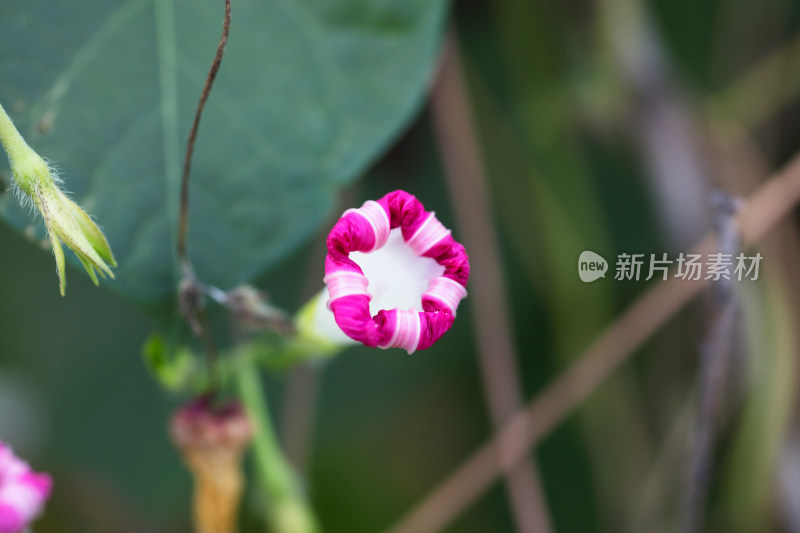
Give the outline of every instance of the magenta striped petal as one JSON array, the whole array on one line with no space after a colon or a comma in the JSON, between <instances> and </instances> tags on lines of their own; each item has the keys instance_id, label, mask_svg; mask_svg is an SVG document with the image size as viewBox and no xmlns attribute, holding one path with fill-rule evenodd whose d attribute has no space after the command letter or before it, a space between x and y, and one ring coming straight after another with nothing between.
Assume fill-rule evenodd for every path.
<instances>
[{"instance_id":1,"label":"magenta striped petal","mask_svg":"<svg viewBox=\"0 0 800 533\"><path fill-rule=\"evenodd\" d=\"M52 482L49 474L41 474L33 472L27 464L15 456L9 447L0 440L0 533L18 533L27 527L30 523L39 513L51 491Z\"/></svg>"},{"instance_id":2,"label":"magenta striped petal","mask_svg":"<svg viewBox=\"0 0 800 533\"><path fill-rule=\"evenodd\" d=\"M329 291L328 307L334 314L336 322L346 335L368 346L399 347L411 353L429 347L452 326L458 304L467 294L465 287L469 277L469 259L462 245L453 239L450 231L440 223L433 212L428 212L414 196L404 191L393 191L376 202L368 201L360 208L347 210L332 228L327 240L328 253L325 263L325 282ZM348 256L352 252L369 252L379 249L386 243L390 230L400 227L405 243L418 255L431 258L444 267L444 274L429 281L428 290L421 296L422 312L403 310L381 310L373 317L368 309L371 298L362 269Z\"/></svg>"}]
</instances>

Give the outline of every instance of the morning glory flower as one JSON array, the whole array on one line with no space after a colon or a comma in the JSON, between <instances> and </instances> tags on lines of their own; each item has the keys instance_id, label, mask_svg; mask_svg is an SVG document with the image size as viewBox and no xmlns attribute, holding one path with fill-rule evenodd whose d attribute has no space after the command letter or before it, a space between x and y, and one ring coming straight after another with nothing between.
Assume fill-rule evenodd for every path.
<instances>
[{"instance_id":1,"label":"morning glory flower","mask_svg":"<svg viewBox=\"0 0 800 533\"><path fill-rule=\"evenodd\" d=\"M19 533L29 526L40 512L51 491L52 481L48 474L34 473L25 462L15 456L9 447L0 440L0 533Z\"/></svg>"},{"instance_id":2,"label":"morning glory flower","mask_svg":"<svg viewBox=\"0 0 800 533\"><path fill-rule=\"evenodd\" d=\"M451 327L459 301L466 296L466 285L469 275L469 260L463 247L453 239L450 232L413 196L403 191L395 191L376 201L368 201L360 208L346 211L330 232L327 242L326 274L327 296L320 294L300 314L298 321L300 329L310 331L335 346L354 341L383 348L398 347L411 353L429 347Z\"/></svg>"}]
</instances>

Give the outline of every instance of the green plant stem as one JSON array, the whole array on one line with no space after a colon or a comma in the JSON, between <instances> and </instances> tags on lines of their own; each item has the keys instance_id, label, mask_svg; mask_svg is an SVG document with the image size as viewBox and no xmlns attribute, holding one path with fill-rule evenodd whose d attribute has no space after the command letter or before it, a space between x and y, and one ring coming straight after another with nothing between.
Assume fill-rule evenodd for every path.
<instances>
[{"instance_id":1,"label":"green plant stem","mask_svg":"<svg viewBox=\"0 0 800 533\"><path fill-rule=\"evenodd\" d=\"M4 147L13 168L15 160L19 158L20 153L26 150L30 150L26 142L16 128L11 119L0 103L0 141Z\"/></svg>"},{"instance_id":2,"label":"green plant stem","mask_svg":"<svg viewBox=\"0 0 800 533\"><path fill-rule=\"evenodd\" d=\"M253 448L256 467L256 474L267 499L266 518L273 533L319 533L320 529L311 509L301 492L299 485L292 469L279 447L260 380L258 370L252 358L242 358L236 376L240 397L254 427L254 441Z\"/></svg>"},{"instance_id":3,"label":"green plant stem","mask_svg":"<svg viewBox=\"0 0 800 533\"><path fill-rule=\"evenodd\" d=\"M18 185L27 191L46 178L50 180L48 165L27 143L14 125L11 119L0 103L0 142L5 150L15 181L22 180Z\"/></svg>"}]
</instances>

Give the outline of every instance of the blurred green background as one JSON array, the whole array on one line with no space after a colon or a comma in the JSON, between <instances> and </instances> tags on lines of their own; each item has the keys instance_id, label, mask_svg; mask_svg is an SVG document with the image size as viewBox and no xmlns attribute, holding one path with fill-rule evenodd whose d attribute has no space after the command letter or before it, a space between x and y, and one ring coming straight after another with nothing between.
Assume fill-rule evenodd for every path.
<instances>
[{"instance_id":1,"label":"blurred green background","mask_svg":"<svg viewBox=\"0 0 800 533\"><path fill-rule=\"evenodd\" d=\"M353 184L331 177L308 207L320 212L316 222L269 260L273 263L255 282L277 306L294 312L321 287L324 238L335 212L400 188L412 192L460 238L452 195L445 180L440 145L425 92L433 82L438 45L448 32L456 38L485 170L515 344L519 378L525 398L535 398L621 311L655 282L614 281L612 275L588 286L574 272L579 253L589 248L609 259L620 253L676 253L689 249L711 226L707 194L716 187L745 196L797 151L800 79L800 4L789 0L649 1L461 0L436 24L430 68L422 66L420 93L399 110L394 125L382 129ZM165 432L170 412L187 398L164 392L144 366L140 352L146 336L172 314L166 296L158 313L94 286L78 269L71 269L66 299L58 295L52 255L3 223L0 236L0 435L37 469L52 472L56 489L36 532L189 532L190 479ZM310 442L301 465L308 494L326 532L368 533L385 530L493 434L477 359L473 299L467 298L451 331L430 350L413 354L354 347L328 361L264 376L274 416L285 437L299 422L286 419L290 389L300 396L300 412L309 413ZM538 465L552 528L560 533L678 531L696 392L699 354L708 308L699 300L677 314L530 454ZM800 492L783 478L800 472L794 460L794 283L798 271L764 268L761 280L743 290L745 339L738 343L725 395L706 512L699 530L734 532L799 531ZM448 526L447 532L479 533L517 531L504 484L497 483ZM247 493L241 530L261 531L256 495ZM357 26L392 1L338 15ZM0 64L14 62L9 45L0 47ZM185 88L189 110L200 86ZM798 242L782 241L779 250L795 250ZM0 81L0 99L15 80ZM785 261L764 251L766 264ZM0 20L12 3L0 0ZM216 23L206 45L216 45ZM2 182L9 182L7 168L0 166Z\"/></svg>"}]
</instances>

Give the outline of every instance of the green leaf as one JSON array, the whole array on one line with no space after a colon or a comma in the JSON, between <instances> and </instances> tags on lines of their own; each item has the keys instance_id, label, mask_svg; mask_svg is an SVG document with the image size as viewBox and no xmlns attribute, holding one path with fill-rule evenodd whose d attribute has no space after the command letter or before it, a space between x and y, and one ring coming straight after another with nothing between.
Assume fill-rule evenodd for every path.
<instances>
[{"instance_id":1,"label":"green leaf","mask_svg":"<svg viewBox=\"0 0 800 533\"><path fill-rule=\"evenodd\" d=\"M196 359L186 347L172 348L163 336L154 334L147 339L142 349L142 354L146 365L153 375L165 389L174 392L179 392L189 388L192 379L197 369Z\"/></svg>"},{"instance_id":2,"label":"green leaf","mask_svg":"<svg viewBox=\"0 0 800 533\"><path fill-rule=\"evenodd\" d=\"M446 3L426 0L383 1L367 0L234 0L231 33L225 57L202 120L193 164L189 252L201 280L225 288L256 277L312 234L334 205L337 190L362 172L401 130L419 106L431 74L438 47ZM118 261L117 280L104 285L150 307L173 301L177 278L174 251L179 185L185 142L199 95L220 36L223 1L185 0L64 1L32 0L6 3L0 20L0 98L33 149L57 164L74 199L91 213L105 232ZM22 231L32 225L32 215L7 194L0 199L0 215ZM41 238L41 227L25 232Z\"/></svg>"}]
</instances>

